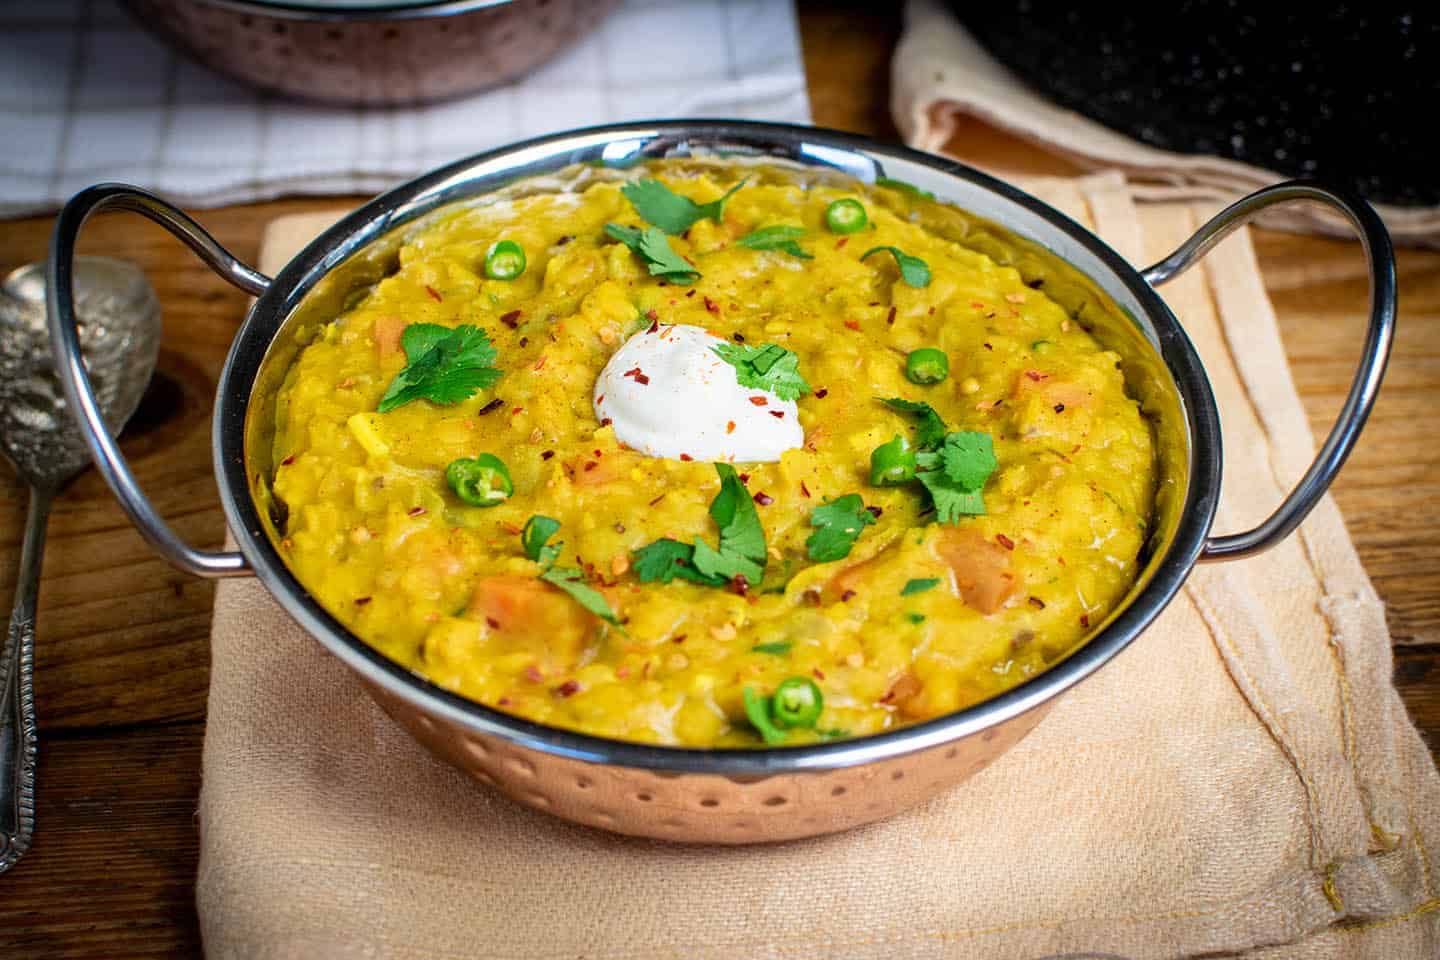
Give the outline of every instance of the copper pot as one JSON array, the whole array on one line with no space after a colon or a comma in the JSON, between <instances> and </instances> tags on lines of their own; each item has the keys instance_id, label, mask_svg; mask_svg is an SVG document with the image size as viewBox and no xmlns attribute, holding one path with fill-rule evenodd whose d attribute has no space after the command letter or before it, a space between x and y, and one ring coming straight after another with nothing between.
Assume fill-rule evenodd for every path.
<instances>
[{"instance_id":1,"label":"copper pot","mask_svg":"<svg viewBox=\"0 0 1440 960\"><path fill-rule=\"evenodd\" d=\"M512 80L544 62L597 25L619 0L404 0L325 3L302 0L124 0L137 22L202 64L259 89L302 99L344 104L391 105L416 104L468 94Z\"/></svg>"},{"instance_id":2,"label":"copper pot","mask_svg":"<svg viewBox=\"0 0 1440 960\"><path fill-rule=\"evenodd\" d=\"M1378 392L1395 326L1395 273L1389 238L1374 211L1354 194L1304 182L1283 183L1257 192L1221 212L1167 259L1138 272L1095 236L1040 201L978 171L918 152L827 130L729 121L677 121L622 125L554 135L466 159L379 196L315 239L272 280L236 260L181 211L144 191L113 183L92 187L73 198L57 218L48 273L49 323L60 378L99 468L148 542L182 571L209 577L255 574L306 631L358 673L381 707L435 753L523 804L608 830L669 840L742 843L804 837L862 824L911 806L969 777L1030 731L1053 699L1094 672L1127 646L1172 599L1196 562L1252 555L1286 537L1321 496L1350 451ZM1013 264L1023 272L1043 266L1053 297L1061 286L1087 301L1084 320L1124 361L1128 384L1156 425L1160 491L1140 575L1125 599L1068 659L995 698L949 715L865 738L767 749L679 749L610 740L536 724L452 694L376 652L327 613L286 567L278 549L267 483L276 390L300 346L297 338L394 268L396 248L418 219L441 207L506 190L556 189L568 177L615 175L653 158L715 156L734 162L773 164L799 177L901 178L977 216L934 204L927 207L977 247L1000 232L1021 249ZM1154 288L1186 269L1216 242L1267 205L1316 200L1339 208L1360 233L1371 275L1371 322L1357 376L1334 429L1302 481L1265 523L1242 534L1210 536L1220 487L1221 451L1217 407L1200 361L1179 323ZM149 505L101 421L80 357L73 319L73 250L82 224L104 208L135 211L169 228L229 281L257 297L231 348L217 391L213 451L222 504L239 553L207 553L183 544Z\"/></svg>"}]
</instances>

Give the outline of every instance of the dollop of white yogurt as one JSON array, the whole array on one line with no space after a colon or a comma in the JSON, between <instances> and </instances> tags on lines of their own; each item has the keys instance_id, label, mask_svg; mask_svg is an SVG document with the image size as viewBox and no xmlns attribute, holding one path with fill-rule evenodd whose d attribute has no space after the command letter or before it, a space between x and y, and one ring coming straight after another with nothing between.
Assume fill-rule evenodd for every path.
<instances>
[{"instance_id":1,"label":"dollop of white yogurt","mask_svg":"<svg viewBox=\"0 0 1440 960\"><path fill-rule=\"evenodd\" d=\"M742 386L736 381L736 369L714 352L715 346L726 342L695 325L655 325L631 337L616 351L597 379L592 400L598 420L611 423L618 439L631 448L654 457L703 461L776 462L785 451L800 447L805 441L795 402L782 400L770 391Z\"/></svg>"}]
</instances>

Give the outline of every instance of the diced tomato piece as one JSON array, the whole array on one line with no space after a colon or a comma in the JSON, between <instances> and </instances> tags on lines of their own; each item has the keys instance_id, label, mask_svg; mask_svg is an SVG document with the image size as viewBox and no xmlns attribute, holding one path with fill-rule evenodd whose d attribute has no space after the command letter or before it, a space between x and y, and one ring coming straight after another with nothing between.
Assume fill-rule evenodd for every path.
<instances>
[{"instance_id":1,"label":"diced tomato piece","mask_svg":"<svg viewBox=\"0 0 1440 960\"><path fill-rule=\"evenodd\" d=\"M954 576L956 590L965 604L982 613L989 614L1001 608L1019 589L1019 579L1013 571L1011 563L1013 552L968 528L945 528L936 540L935 549L940 559L949 566Z\"/></svg>"}]
</instances>

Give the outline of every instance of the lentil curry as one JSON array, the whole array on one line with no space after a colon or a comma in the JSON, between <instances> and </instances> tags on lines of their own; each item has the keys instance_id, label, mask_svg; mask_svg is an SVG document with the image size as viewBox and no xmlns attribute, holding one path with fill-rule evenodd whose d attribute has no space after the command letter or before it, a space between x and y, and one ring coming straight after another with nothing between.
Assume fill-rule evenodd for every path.
<instances>
[{"instance_id":1,"label":"lentil curry","mask_svg":"<svg viewBox=\"0 0 1440 960\"><path fill-rule=\"evenodd\" d=\"M518 717L606 737L696 747L797 743L873 733L961 709L1008 689L1074 651L1134 584L1156 496L1155 436L1112 353L1052 288L1009 264L1020 258L992 236L933 227L964 215L899 184L873 187L846 180L803 183L733 165L681 166L662 161L626 175L582 177L574 190L518 193L436 213L408 231L395 265L352 304L329 313L291 365L274 403L273 468L267 491L281 507L275 537L289 567L325 608L366 643L445 688ZM696 327L738 347L726 359L757 405L793 398L804 440L772 462L717 463L644 455L622 443L592 395L597 376L628 338ZM642 392L646 374L625 372Z\"/></svg>"}]
</instances>

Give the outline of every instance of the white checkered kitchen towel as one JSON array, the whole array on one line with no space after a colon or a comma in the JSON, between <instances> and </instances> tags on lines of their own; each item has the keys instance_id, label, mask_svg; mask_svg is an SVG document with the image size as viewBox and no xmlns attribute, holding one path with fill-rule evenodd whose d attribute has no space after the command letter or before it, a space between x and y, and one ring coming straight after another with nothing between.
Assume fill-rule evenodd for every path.
<instances>
[{"instance_id":1,"label":"white checkered kitchen towel","mask_svg":"<svg viewBox=\"0 0 1440 960\"><path fill-rule=\"evenodd\" d=\"M373 193L453 159L539 134L601 122L705 115L808 123L810 114L794 7L786 0L627 0L593 32L520 81L468 98L425 107L341 108L298 103L256 93L193 63L149 36L112 0L0 0L0 165L0 218L52 211L81 188L102 180L124 180L152 189L186 206L199 207L271 198L284 194Z\"/></svg>"}]
</instances>

